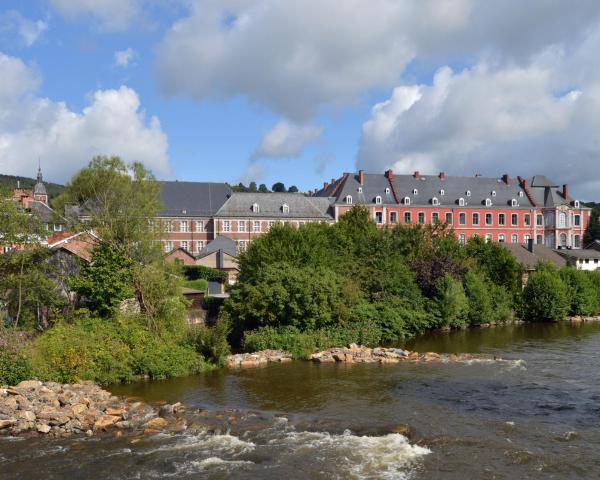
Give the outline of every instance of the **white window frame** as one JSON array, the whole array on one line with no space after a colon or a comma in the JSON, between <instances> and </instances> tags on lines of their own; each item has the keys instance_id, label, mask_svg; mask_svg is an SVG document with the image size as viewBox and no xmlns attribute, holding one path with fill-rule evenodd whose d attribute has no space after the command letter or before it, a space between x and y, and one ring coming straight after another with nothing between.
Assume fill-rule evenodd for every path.
<instances>
[{"instance_id":1,"label":"white window frame","mask_svg":"<svg viewBox=\"0 0 600 480\"><path fill-rule=\"evenodd\" d=\"M465 199L461 197L458 202L459 206L464 207L465 205Z\"/></svg>"},{"instance_id":2,"label":"white window frame","mask_svg":"<svg viewBox=\"0 0 600 480\"><path fill-rule=\"evenodd\" d=\"M259 220L255 220L253 223L253 233L260 233L262 230L262 222Z\"/></svg>"},{"instance_id":3,"label":"white window frame","mask_svg":"<svg viewBox=\"0 0 600 480\"><path fill-rule=\"evenodd\" d=\"M409 197L404 197L403 203L406 205L410 205L411 203L411 201Z\"/></svg>"},{"instance_id":4,"label":"white window frame","mask_svg":"<svg viewBox=\"0 0 600 480\"><path fill-rule=\"evenodd\" d=\"M348 205L352 205L353 203L353 199L351 195L347 195L345 198L345 203Z\"/></svg>"},{"instance_id":5,"label":"white window frame","mask_svg":"<svg viewBox=\"0 0 600 480\"><path fill-rule=\"evenodd\" d=\"M181 220L180 223L180 231L183 233L188 233L188 230L189 224L187 220Z\"/></svg>"},{"instance_id":6,"label":"white window frame","mask_svg":"<svg viewBox=\"0 0 600 480\"><path fill-rule=\"evenodd\" d=\"M289 214L290 211L289 206L288 204L284 203L281 208L283 214Z\"/></svg>"},{"instance_id":7,"label":"white window frame","mask_svg":"<svg viewBox=\"0 0 600 480\"><path fill-rule=\"evenodd\" d=\"M490 207L492 206L492 202L491 199L487 198L485 200L485 205L486 207Z\"/></svg>"},{"instance_id":8,"label":"white window frame","mask_svg":"<svg viewBox=\"0 0 600 480\"><path fill-rule=\"evenodd\" d=\"M260 207L258 203L254 203L252 206L252 212L255 213L260 213Z\"/></svg>"},{"instance_id":9,"label":"white window frame","mask_svg":"<svg viewBox=\"0 0 600 480\"><path fill-rule=\"evenodd\" d=\"M180 244L180 248L185 249L183 250L189 251L188 248L188 241L181 241Z\"/></svg>"},{"instance_id":10,"label":"white window frame","mask_svg":"<svg viewBox=\"0 0 600 480\"><path fill-rule=\"evenodd\" d=\"M245 233L246 231L246 222L243 220L238 220L237 224L238 226L238 232Z\"/></svg>"},{"instance_id":11,"label":"white window frame","mask_svg":"<svg viewBox=\"0 0 600 480\"><path fill-rule=\"evenodd\" d=\"M437 197L433 197L432 200L432 205L435 206L439 206L439 201Z\"/></svg>"},{"instance_id":12,"label":"white window frame","mask_svg":"<svg viewBox=\"0 0 600 480\"><path fill-rule=\"evenodd\" d=\"M205 230L205 225L203 220L196 220L195 223L196 232L199 233L203 233Z\"/></svg>"}]
</instances>

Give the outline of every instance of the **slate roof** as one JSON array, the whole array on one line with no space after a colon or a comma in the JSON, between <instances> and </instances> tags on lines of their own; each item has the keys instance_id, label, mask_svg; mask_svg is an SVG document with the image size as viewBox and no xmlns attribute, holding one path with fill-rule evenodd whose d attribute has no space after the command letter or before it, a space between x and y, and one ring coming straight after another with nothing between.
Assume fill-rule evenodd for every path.
<instances>
[{"instance_id":1,"label":"slate roof","mask_svg":"<svg viewBox=\"0 0 600 480\"><path fill-rule=\"evenodd\" d=\"M233 257L237 257L237 245L235 241L227 237L219 235L204 247L198 254L196 258L201 258L211 254L215 252L221 251Z\"/></svg>"},{"instance_id":2,"label":"slate roof","mask_svg":"<svg viewBox=\"0 0 600 480\"><path fill-rule=\"evenodd\" d=\"M600 259L600 251L593 249L559 249L555 251L558 253L558 254L568 258L581 259Z\"/></svg>"},{"instance_id":3,"label":"slate roof","mask_svg":"<svg viewBox=\"0 0 600 480\"><path fill-rule=\"evenodd\" d=\"M228 218L249 217L285 219L312 219L333 220L333 215L331 210L332 202L329 198L308 197L300 193L250 193L234 192L219 210L215 216ZM254 212L252 206L258 204L259 212ZM289 213L284 212L283 205L288 205Z\"/></svg>"},{"instance_id":4,"label":"slate roof","mask_svg":"<svg viewBox=\"0 0 600 480\"><path fill-rule=\"evenodd\" d=\"M549 208L562 205L573 205L575 200L571 196L564 197L561 189L553 182L542 176L535 176L531 181L531 185L529 190L537 206ZM542 177L543 181L538 180Z\"/></svg>"},{"instance_id":5,"label":"slate roof","mask_svg":"<svg viewBox=\"0 0 600 480\"><path fill-rule=\"evenodd\" d=\"M201 217L213 216L223 205L232 193L230 188L226 183L206 182L193 182L166 181L160 182L162 188L161 193L161 197L164 207L161 216L175 217L179 216L188 217L192 217L196 216Z\"/></svg>"},{"instance_id":6,"label":"slate roof","mask_svg":"<svg viewBox=\"0 0 600 480\"><path fill-rule=\"evenodd\" d=\"M316 193L319 198L334 195L336 203L345 204L347 195L352 195L353 203L370 204L376 204L376 197L381 196L383 205L396 205L395 192L399 202L403 204L405 196L409 198L411 206L431 206L435 197L441 206L454 207L458 206L460 197L464 199L466 206L485 206L485 199L491 199L492 206L501 207L511 206L512 200L516 200L518 206L528 208L532 206L516 178L510 179L507 185L501 178L476 176L470 177L462 176L420 175L393 175L391 183L384 174L364 174L364 184L359 183L360 174L354 173L345 175L334 183Z\"/></svg>"},{"instance_id":7,"label":"slate roof","mask_svg":"<svg viewBox=\"0 0 600 480\"><path fill-rule=\"evenodd\" d=\"M42 223L53 223L56 219L54 215L54 210L46 204L42 202L35 200L30 200L28 204L29 210L39 218ZM63 223L62 218L61 221L57 221L56 223Z\"/></svg>"},{"instance_id":8,"label":"slate roof","mask_svg":"<svg viewBox=\"0 0 600 480\"><path fill-rule=\"evenodd\" d=\"M527 246L521 244L511 243L499 243L505 248L511 252L519 262L528 270L536 270L539 263L542 262L549 262L559 267L563 267L567 265L566 259L550 248L542 245L535 245L533 253L528 250Z\"/></svg>"}]
</instances>

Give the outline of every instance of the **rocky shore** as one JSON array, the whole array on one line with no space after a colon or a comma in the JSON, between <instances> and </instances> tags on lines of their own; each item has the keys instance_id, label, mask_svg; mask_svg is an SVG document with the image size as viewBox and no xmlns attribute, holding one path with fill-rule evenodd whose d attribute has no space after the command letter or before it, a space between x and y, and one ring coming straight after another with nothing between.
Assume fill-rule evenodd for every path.
<instances>
[{"instance_id":1,"label":"rocky shore","mask_svg":"<svg viewBox=\"0 0 600 480\"><path fill-rule=\"evenodd\" d=\"M396 348L372 348L351 344L345 348L332 348L312 354L308 359L316 363L388 363L411 362L463 362L477 360L485 360L490 361L503 360L499 357L490 355L462 353L458 354L440 354L433 352L422 353ZM252 353L229 355L227 364L231 368L252 368L278 362L291 361L292 357L290 353L280 350L267 350Z\"/></svg>"},{"instance_id":2,"label":"rocky shore","mask_svg":"<svg viewBox=\"0 0 600 480\"><path fill-rule=\"evenodd\" d=\"M167 430L180 431L186 428L185 419L180 417L184 410L182 404L154 406L113 395L109 392L90 382L79 384L62 384L29 380L10 387L0 387L0 434L21 435L46 435L59 437L80 434L91 436L104 431L113 430L119 435L127 431L143 431L147 433L154 433Z\"/></svg>"}]
</instances>

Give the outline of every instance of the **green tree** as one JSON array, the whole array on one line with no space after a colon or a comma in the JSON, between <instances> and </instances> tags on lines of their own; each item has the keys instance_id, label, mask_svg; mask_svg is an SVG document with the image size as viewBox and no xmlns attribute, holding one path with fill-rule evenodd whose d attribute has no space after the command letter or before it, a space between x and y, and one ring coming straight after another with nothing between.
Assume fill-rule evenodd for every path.
<instances>
[{"instance_id":1,"label":"green tree","mask_svg":"<svg viewBox=\"0 0 600 480\"><path fill-rule=\"evenodd\" d=\"M468 320L470 325L479 325L483 323L487 323L493 321L495 317L493 309L493 301L490 292L489 284L486 280L484 276L479 273L472 272L468 272L465 278L465 289L468 300Z\"/></svg>"},{"instance_id":2,"label":"green tree","mask_svg":"<svg viewBox=\"0 0 600 480\"><path fill-rule=\"evenodd\" d=\"M595 203L591 203L586 205L592 208L590 220L584 236L584 241L586 245L590 243L595 240L600 240L600 204Z\"/></svg>"},{"instance_id":3,"label":"green tree","mask_svg":"<svg viewBox=\"0 0 600 480\"><path fill-rule=\"evenodd\" d=\"M516 294L519 290L523 268L517 260L508 249L504 248L501 244L493 242L487 242L479 237L473 237L469 241L466 247L467 256L475 261L477 265L486 275L492 282L505 288L510 292Z\"/></svg>"},{"instance_id":4,"label":"green tree","mask_svg":"<svg viewBox=\"0 0 600 480\"><path fill-rule=\"evenodd\" d=\"M527 284L523 292L522 307L522 315L524 320L533 321L556 321L564 319L569 311L570 304L567 287L558 275L549 269L542 269L532 273L529 277Z\"/></svg>"},{"instance_id":5,"label":"green tree","mask_svg":"<svg viewBox=\"0 0 600 480\"><path fill-rule=\"evenodd\" d=\"M249 183L248 190L249 192L256 193L258 190L256 182L253 181Z\"/></svg>"},{"instance_id":6,"label":"green tree","mask_svg":"<svg viewBox=\"0 0 600 480\"><path fill-rule=\"evenodd\" d=\"M293 185L289 187L288 192L291 193L298 193L299 191L298 187L294 185Z\"/></svg>"},{"instance_id":7,"label":"green tree","mask_svg":"<svg viewBox=\"0 0 600 480\"><path fill-rule=\"evenodd\" d=\"M588 272L585 272L572 267L567 267L560 270L560 276L567 288L567 295L570 300L570 306L569 315L593 315L598 311L600 298L598 296L590 276Z\"/></svg>"},{"instance_id":8,"label":"green tree","mask_svg":"<svg viewBox=\"0 0 600 480\"><path fill-rule=\"evenodd\" d=\"M269 193L269 191L266 185L263 183L262 185L261 183L258 189L259 193Z\"/></svg>"},{"instance_id":9,"label":"green tree","mask_svg":"<svg viewBox=\"0 0 600 480\"><path fill-rule=\"evenodd\" d=\"M438 319L438 326L443 327L459 327L466 324L469 310L469 302L465 293L462 283L454 278L450 275L446 275L437 281L437 293L434 302Z\"/></svg>"},{"instance_id":10,"label":"green tree","mask_svg":"<svg viewBox=\"0 0 600 480\"><path fill-rule=\"evenodd\" d=\"M285 186L282 182L275 182L277 183L273 184L272 189L273 192L283 193L287 192L287 190Z\"/></svg>"}]
</instances>

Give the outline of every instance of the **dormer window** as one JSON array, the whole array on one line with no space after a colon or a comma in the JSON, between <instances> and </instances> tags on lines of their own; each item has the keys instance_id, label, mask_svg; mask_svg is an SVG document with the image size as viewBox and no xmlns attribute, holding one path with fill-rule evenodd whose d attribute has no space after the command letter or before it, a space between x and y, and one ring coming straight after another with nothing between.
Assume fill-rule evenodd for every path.
<instances>
[{"instance_id":1,"label":"dormer window","mask_svg":"<svg viewBox=\"0 0 600 480\"><path fill-rule=\"evenodd\" d=\"M576 208L580 208L580 202L579 200L575 200L574 203L574 207Z\"/></svg>"},{"instance_id":2,"label":"dormer window","mask_svg":"<svg viewBox=\"0 0 600 480\"><path fill-rule=\"evenodd\" d=\"M390 189L388 186L385 190L386 195L389 195L390 193Z\"/></svg>"},{"instance_id":3,"label":"dormer window","mask_svg":"<svg viewBox=\"0 0 600 480\"><path fill-rule=\"evenodd\" d=\"M403 201L404 204L406 205L410 205L411 201L409 197L405 197Z\"/></svg>"},{"instance_id":4,"label":"dormer window","mask_svg":"<svg viewBox=\"0 0 600 480\"><path fill-rule=\"evenodd\" d=\"M516 207L517 205L517 201L516 199L512 199L511 201L511 205L512 207Z\"/></svg>"},{"instance_id":5,"label":"dormer window","mask_svg":"<svg viewBox=\"0 0 600 480\"><path fill-rule=\"evenodd\" d=\"M486 207L490 207L492 206L492 202L491 199L487 198L485 200L485 205Z\"/></svg>"},{"instance_id":6,"label":"dormer window","mask_svg":"<svg viewBox=\"0 0 600 480\"><path fill-rule=\"evenodd\" d=\"M416 189L413 189L413 195L418 195L418 189L414 188Z\"/></svg>"},{"instance_id":7,"label":"dormer window","mask_svg":"<svg viewBox=\"0 0 600 480\"><path fill-rule=\"evenodd\" d=\"M523 197L524 194L523 191L519 191L519 197Z\"/></svg>"},{"instance_id":8,"label":"dormer window","mask_svg":"<svg viewBox=\"0 0 600 480\"><path fill-rule=\"evenodd\" d=\"M363 191L362 187L358 187L358 188L357 190L360 195L361 193L362 195Z\"/></svg>"},{"instance_id":9,"label":"dormer window","mask_svg":"<svg viewBox=\"0 0 600 480\"><path fill-rule=\"evenodd\" d=\"M345 199L346 204L347 204L351 205L353 202L352 196L351 195L347 195Z\"/></svg>"},{"instance_id":10,"label":"dormer window","mask_svg":"<svg viewBox=\"0 0 600 480\"><path fill-rule=\"evenodd\" d=\"M458 202L459 206L464 207L465 205L465 199L461 197L462 198L459 198Z\"/></svg>"},{"instance_id":11,"label":"dormer window","mask_svg":"<svg viewBox=\"0 0 600 480\"><path fill-rule=\"evenodd\" d=\"M375 199L375 203L378 204L382 204L382 197L380 196L376 196Z\"/></svg>"},{"instance_id":12,"label":"dormer window","mask_svg":"<svg viewBox=\"0 0 600 480\"><path fill-rule=\"evenodd\" d=\"M254 213L258 213L260 212L260 208L258 204L256 203L255 202L252 206L252 212Z\"/></svg>"},{"instance_id":13,"label":"dormer window","mask_svg":"<svg viewBox=\"0 0 600 480\"><path fill-rule=\"evenodd\" d=\"M492 191L491 194L492 197L495 197L496 195L496 191Z\"/></svg>"},{"instance_id":14,"label":"dormer window","mask_svg":"<svg viewBox=\"0 0 600 480\"><path fill-rule=\"evenodd\" d=\"M471 191L469 190L466 191L466 196L469 197L471 196Z\"/></svg>"},{"instance_id":15,"label":"dormer window","mask_svg":"<svg viewBox=\"0 0 600 480\"><path fill-rule=\"evenodd\" d=\"M284 203L281 207L282 213L287 214L289 214L289 205L285 204Z\"/></svg>"},{"instance_id":16,"label":"dormer window","mask_svg":"<svg viewBox=\"0 0 600 480\"><path fill-rule=\"evenodd\" d=\"M444 196L445 194L445 193L444 189L441 189L439 193L440 193L440 196Z\"/></svg>"},{"instance_id":17,"label":"dormer window","mask_svg":"<svg viewBox=\"0 0 600 480\"><path fill-rule=\"evenodd\" d=\"M439 201L438 198L434 197L433 197L431 201L432 203L432 205L437 206L439 205Z\"/></svg>"}]
</instances>

